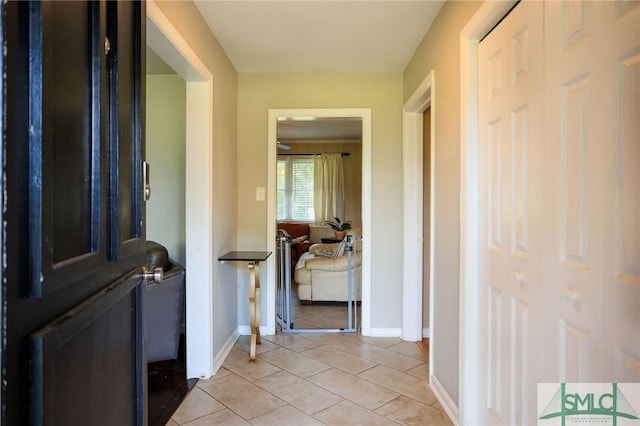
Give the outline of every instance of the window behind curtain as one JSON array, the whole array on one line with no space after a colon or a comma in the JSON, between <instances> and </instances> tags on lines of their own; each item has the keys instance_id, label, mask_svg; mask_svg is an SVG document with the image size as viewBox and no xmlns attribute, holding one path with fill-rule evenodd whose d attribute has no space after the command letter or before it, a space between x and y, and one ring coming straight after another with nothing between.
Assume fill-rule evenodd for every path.
<instances>
[{"instance_id":1,"label":"window behind curtain","mask_svg":"<svg viewBox=\"0 0 640 426\"><path fill-rule=\"evenodd\" d=\"M277 220L284 220L314 222L314 161L313 157L280 157L277 162Z\"/></svg>"}]
</instances>

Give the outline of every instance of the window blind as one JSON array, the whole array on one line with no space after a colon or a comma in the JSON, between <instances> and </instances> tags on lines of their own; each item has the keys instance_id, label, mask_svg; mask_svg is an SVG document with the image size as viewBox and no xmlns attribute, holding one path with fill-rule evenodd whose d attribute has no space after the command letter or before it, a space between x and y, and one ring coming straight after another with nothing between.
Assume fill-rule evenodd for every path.
<instances>
[{"instance_id":1,"label":"window blind","mask_svg":"<svg viewBox=\"0 0 640 426\"><path fill-rule=\"evenodd\" d=\"M289 157L279 158L277 162L277 220L285 220L314 222L314 162L313 157Z\"/></svg>"}]
</instances>

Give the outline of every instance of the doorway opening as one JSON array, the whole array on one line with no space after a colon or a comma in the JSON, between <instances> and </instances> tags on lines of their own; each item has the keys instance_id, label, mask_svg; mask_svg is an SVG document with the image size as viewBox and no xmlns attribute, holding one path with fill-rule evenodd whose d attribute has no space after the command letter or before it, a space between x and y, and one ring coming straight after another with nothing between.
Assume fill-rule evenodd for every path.
<instances>
[{"instance_id":1,"label":"doorway opening","mask_svg":"<svg viewBox=\"0 0 640 426\"><path fill-rule=\"evenodd\" d=\"M186 83L186 107L185 184L184 192L185 202L185 266L188 271L188 278L186 286L186 364L188 378L212 376L215 369L213 347L213 326L211 322L203 319L213 317L213 304L211 284L213 275L213 212L213 182L212 178L213 160L211 142L213 131L213 78L212 74L155 3L147 2L147 45L155 51L159 57L178 73Z\"/></svg>"},{"instance_id":2,"label":"doorway opening","mask_svg":"<svg viewBox=\"0 0 640 426\"><path fill-rule=\"evenodd\" d=\"M150 174L151 196L146 205L146 240L154 240L166 247L171 258L183 265L185 264L185 186L186 82L155 53L151 48L147 48L147 78L146 85L147 91L146 128L145 148L146 160L150 165Z\"/></svg>"},{"instance_id":3,"label":"doorway opening","mask_svg":"<svg viewBox=\"0 0 640 426\"><path fill-rule=\"evenodd\" d=\"M148 369L148 420L150 425L164 425L176 409L179 403L195 384L195 379L187 380L186 371L186 330L184 318L185 264L185 184L186 82L148 46L146 64L146 92L145 159L151 170L147 177L151 190L151 196L147 202L145 219L147 247L157 253L160 247L167 249L168 261L162 283L147 287L148 310L147 322L150 328L147 337L148 347L157 349L147 351ZM166 304L162 309L151 309L152 304L158 306L160 300ZM158 347L167 348L158 352Z\"/></svg>"},{"instance_id":4,"label":"doorway opening","mask_svg":"<svg viewBox=\"0 0 640 426\"><path fill-rule=\"evenodd\" d=\"M455 402L450 398L434 372L435 363L450 363L451 359L443 355L439 356L438 342L451 337L438 335L438 318L441 318L443 306L434 289L439 266L435 261L437 247L435 245L435 190L436 186L435 161L437 103L435 74L432 70L406 102L403 109L404 223L403 248L403 292L402 339L409 341L421 341L428 336L429 380L432 391L437 395L449 417L453 419L458 418L458 408Z\"/></svg>"},{"instance_id":5,"label":"doorway opening","mask_svg":"<svg viewBox=\"0 0 640 426\"><path fill-rule=\"evenodd\" d=\"M409 341L420 341L425 337L429 337L431 348L436 344L433 338L434 321L433 314L433 258L435 249L433 244L434 208L434 196L435 180L434 176L435 134L434 118L435 114L435 78L432 70L405 104L403 115L404 137L403 141L404 191L403 280L403 300L402 339ZM430 370L434 363L430 360ZM433 357L433 350L428 353Z\"/></svg>"},{"instance_id":6,"label":"doorway opening","mask_svg":"<svg viewBox=\"0 0 640 426\"><path fill-rule=\"evenodd\" d=\"M283 332L356 331L360 322L358 302L361 298L361 243L357 241L362 234L362 119L358 117L278 117L277 128L276 217L279 234L291 236L290 250L278 251L281 272L289 266L290 273L278 275L278 297L287 299L278 305L278 317L285 320L280 325Z\"/></svg>"},{"instance_id":7,"label":"doorway opening","mask_svg":"<svg viewBox=\"0 0 640 426\"><path fill-rule=\"evenodd\" d=\"M277 173L278 141L278 120L284 118L293 121L302 121L312 116L317 120L328 119L361 120L361 193L360 197L362 245L361 264L361 333L366 336L370 334L370 250L367 246L367 235L370 235L371 207L371 109L300 109L280 110L269 110L268 192L268 211L267 234L268 250L276 252L277 216L277 186L276 177ZM275 335L276 327L276 263L274 259L267 263L267 289L263 303L267 307L266 324L266 333Z\"/></svg>"}]
</instances>

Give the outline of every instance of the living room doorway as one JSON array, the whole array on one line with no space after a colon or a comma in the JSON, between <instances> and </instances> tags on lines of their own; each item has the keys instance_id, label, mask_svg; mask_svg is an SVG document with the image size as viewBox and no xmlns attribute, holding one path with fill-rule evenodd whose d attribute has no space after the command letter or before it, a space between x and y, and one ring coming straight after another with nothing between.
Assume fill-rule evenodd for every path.
<instances>
[{"instance_id":1,"label":"living room doorway","mask_svg":"<svg viewBox=\"0 0 640 426\"><path fill-rule=\"evenodd\" d=\"M362 233L361 205L362 195L362 119L358 117L278 117L277 125L276 210L277 228L292 236L290 267L291 308L287 325L294 330L356 330L359 319L357 302L361 300L361 242L355 242ZM342 227L350 234L348 248L344 232L340 233ZM283 275L278 283L285 283Z\"/></svg>"},{"instance_id":2,"label":"living room doorway","mask_svg":"<svg viewBox=\"0 0 640 426\"><path fill-rule=\"evenodd\" d=\"M370 172L370 110L338 109L318 110L270 110L269 129L270 156L269 161L269 230L274 250L276 233L280 222L294 222L302 225L292 237L305 237L293 244L304 245L294 256L291 269L292 297L293 306L291 317L295 329L322 330L330 329L339 331L348 327L348 305L346 297L347 277L346 266L343 271L334 270L336 276L332 279L324 270L319 275L319 285L331 283L330 287L317 287L313 291L313 277L318 274L306 268L307 260L321 257L308 251L315 244L328 244L315 247L312 252L319 248L327 252L339 250L338 242L342 241L325 222L338 217L341 222L351 221L351 234L361 237L367 234L370 215ZM305 171L312 186L314 165L322 164L323 155L341 161L344 178L344 204L336 210L328 210L331 214L318 217L314 207L313 185L305 197L292 195L294 182L285 182L285 175L295 173L303 180ZM352 280L354 299L361 301L354 310L357 320L358 329L367 330L369 326L369 264L366 244L359 238L352 254ZM276 332L275 316L276 312L276 262L272 270L267 271L268 282L267 293L268 328L273 317L273 332ZM346 257L326 258L322 262L346 262ZM341 288L343 295L337 293Z\"/></svg>"}]
</instances>

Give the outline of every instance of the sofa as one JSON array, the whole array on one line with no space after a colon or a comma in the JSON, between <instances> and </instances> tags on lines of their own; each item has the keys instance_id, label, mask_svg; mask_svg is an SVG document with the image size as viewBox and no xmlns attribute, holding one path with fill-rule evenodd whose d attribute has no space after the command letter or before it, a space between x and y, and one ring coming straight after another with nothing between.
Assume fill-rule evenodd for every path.
<instances>
[{"instance_id":1,"label":"sofa","mask_svg":"<svg viewBox=\"0 0 640 426\"><path fill-rule=\"evenodd\" d=\"M294 222L278 222L277 228L286 231L292 239L291 248L291 271L294 271L296 265L299 258L308 251L312 243L309 238L310 234L310 226L308 223Z\"/></svg>"},{"instance_id":2,"label":"sofa","mask_svg":"<svg viewBox=\"0 0 640 426\"><path fill-rule=\"evenodd\" d=\"M177 359L180 335L184 328L183 324L185 300L185 268L169 258L167 249L159 243L152 241L147 241L146 252L146 269L152 271L159 267L163 269L163 278L161 282L150 281L146 283L146 304L147 320L146 324L147 336L147 363Z\"/></svg>"},{"instance_id":3,"label":"sofa","mask_svg":"<svg viewBox=\"0 0 640 426\"><path fill-rule=\"evenodd\" d=\"M346 251L338 257L328 257L319 255L318 252L331 253L337 250L340 243L315 244L310 247L309 251L301 256L295 268L294 274L299 299L302 304L311 304L315 301L329 301L346 302L348 294L348 257ZM351 257L353 296L356 301L361 301L361 273L362 253L360 247L360 240L354 246Z\"/></svg>"}]
</instances>

